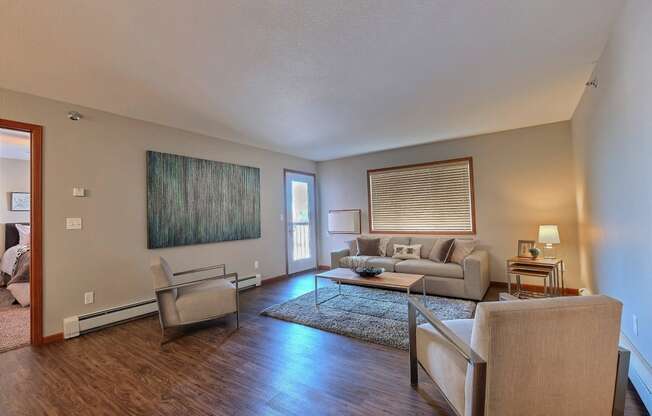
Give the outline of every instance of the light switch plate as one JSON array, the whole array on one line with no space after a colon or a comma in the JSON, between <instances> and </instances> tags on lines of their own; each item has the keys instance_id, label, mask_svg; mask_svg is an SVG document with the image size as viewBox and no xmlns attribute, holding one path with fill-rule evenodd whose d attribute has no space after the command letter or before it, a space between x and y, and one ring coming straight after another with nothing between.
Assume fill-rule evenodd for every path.
<instances>
[{"instance_id":1,"label":"light switch plate","mask_svg":"<svg viewBox=\"0 0 652 416\"><path fill-rule=\"evenodd\" d=\"M66 218L66 229L71 230L75 230L82 229L82 219L80 218Z\"/></svg>"}]
</instances>

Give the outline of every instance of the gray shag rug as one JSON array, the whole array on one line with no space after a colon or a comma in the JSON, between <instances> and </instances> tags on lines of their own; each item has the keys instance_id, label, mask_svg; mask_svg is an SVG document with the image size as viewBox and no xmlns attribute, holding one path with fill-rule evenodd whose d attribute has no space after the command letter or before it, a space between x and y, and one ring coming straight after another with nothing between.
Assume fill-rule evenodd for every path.
<instances>
[{"instance_id":1,"label":"gray shag rug","mask_svg":"<svg viewBox=\"0 0 652 416\"><path fill-rule=\"evenodd\" d=\"M409 345L407 314L407 294L402 292L347 285L342 285L342 295L321 304L318 310L315 306L314 291L305 294L280 304L274 305L264 310L259 314L308 326L374 343L407 350ZM441 320L461 319L472 318L477 304L472 301L432 296L427 296L427 307ZM319 289L319 297L320 301L337 295L337 286L328 286ZM418 324L425 323L425 319L418 315Z\"/></svg>"}]
</instances>

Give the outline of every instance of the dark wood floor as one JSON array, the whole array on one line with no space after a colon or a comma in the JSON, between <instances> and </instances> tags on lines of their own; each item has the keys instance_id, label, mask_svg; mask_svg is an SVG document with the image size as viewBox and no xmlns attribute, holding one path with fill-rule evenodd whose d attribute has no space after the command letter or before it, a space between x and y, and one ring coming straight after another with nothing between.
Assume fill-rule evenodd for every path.
<instances>
[{"instance_id":1,"label":"dark wood floor","mask_svg":"<svg viewBox=\"0 0 652 416\"><path fill-rule=\"evenodd\" d=\"M410 387L406 352L363 342L303 326L260 316L258 312L268 306L312 290L313 281L310 274L277 281L242 293L241 330L234 332L233 320L218 322L205 328L195 330L159 349L159 322L153 316L67 341L38 348L28 347L0 354L0 415L183 415L187 414L210 415L447 415L453 414L434 385L423 374L418 389ZM647 415L630 385L626 415ZM496 298L496 292L492 290L487 299Z\"/></svg>"}]
</instances>

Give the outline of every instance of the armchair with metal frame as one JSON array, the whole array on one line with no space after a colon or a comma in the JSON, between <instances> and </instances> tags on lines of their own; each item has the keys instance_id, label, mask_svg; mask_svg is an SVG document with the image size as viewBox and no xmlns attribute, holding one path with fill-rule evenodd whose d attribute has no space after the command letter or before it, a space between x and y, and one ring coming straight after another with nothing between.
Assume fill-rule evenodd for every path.
<instances>
[{"instance_id":1,"label":"armchair with metal frame","mask_svg":"<svg viewBox=\"0 0 652 416\"><path fill-rule=\"evenodd\" d=\"M605 296L586 296L502 302L486 302L478 304L475 318L441 321L414 296L408 302L410 375L412 386L418 385L418 370L419 364L435 383L457 415L472 416L501 416L534 414L567 415L623 415L630 353L618 346L622 303ZM422 315L427 323L417 326L417 315Z\"/></svg>"},{"instance_id":2,"label":"armchair with metal frame","mask_svg":"<svg viewBox=\"0 0 652 416\"><path fill-rule=\"evenodd\" d=\"M226 273L226 266L223 264L199 268L173 273L167 261L161 257L154 258L150 268L154 283L154 288L159 311L159 318L162 332L161 345L165 342L166 329L191 325L220 318L235 313L236 321L236 328L239 328L239 289L237 273ZM176 277L214 271L212 270L220 270L217 275L178 283L173 282ZM231 284L230 280L234 281L235 285Z\"/></svg>"}]
</instances>

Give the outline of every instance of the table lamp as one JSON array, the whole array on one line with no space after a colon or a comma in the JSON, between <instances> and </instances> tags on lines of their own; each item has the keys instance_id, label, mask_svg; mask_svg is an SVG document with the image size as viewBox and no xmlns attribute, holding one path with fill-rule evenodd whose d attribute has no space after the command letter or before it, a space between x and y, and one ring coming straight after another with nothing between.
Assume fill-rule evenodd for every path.
<instances>
[{"instance_id":1,"label":"table lamp","mask_svg":"<svg viewBox=\"0 0 652 416\"><path fill-rule=\"evenodd\" d=\"M538 238L538 242L544 244L544 258L548 259L552 259L556 258L554 249L552 244L560 244L559 230L557 225L540 225L539 228Z\"/></svg>"}]
</instances>

